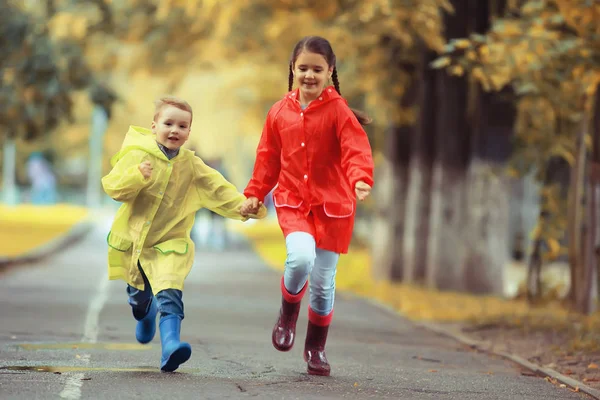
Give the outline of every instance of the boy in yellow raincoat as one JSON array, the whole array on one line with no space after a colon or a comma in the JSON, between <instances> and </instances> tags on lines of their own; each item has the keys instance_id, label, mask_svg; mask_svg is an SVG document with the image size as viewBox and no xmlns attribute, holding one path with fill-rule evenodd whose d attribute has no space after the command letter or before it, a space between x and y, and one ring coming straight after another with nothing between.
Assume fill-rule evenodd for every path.
<instances>
[{"instance_id":1,"label":"boy in yellow raincoat","mask_svg":"<svg viewBox=\"0 0 600 400\"><path fill-rule=\"evenodd\" d=\"M225 217L244 221L250 218L263 218L266 214L265 206L255 215L242 215L241 206L246 198L218 172L208 166L191 151L181 147L189 137L192 120L192 109L186 101L173 97L164 97L156 101L155 115L150 130L140 127L130 126L121 149L111 160L112 170L102 181L103 188L110 197L123 203L116 214L111 230L107 238L108 246L109 280L121 279L128 283L127 290L134 317L137 321L136 338L141 343L149 343L155 335L157 312L161 313L159 325L162 349L161 371L174 371L191 356L191 345L180 341L181 322L185 316L182 295L185 280L191 269L194 258L194 244L190 237L196 211L205 207Z\"/></svg>"}]
</instances>

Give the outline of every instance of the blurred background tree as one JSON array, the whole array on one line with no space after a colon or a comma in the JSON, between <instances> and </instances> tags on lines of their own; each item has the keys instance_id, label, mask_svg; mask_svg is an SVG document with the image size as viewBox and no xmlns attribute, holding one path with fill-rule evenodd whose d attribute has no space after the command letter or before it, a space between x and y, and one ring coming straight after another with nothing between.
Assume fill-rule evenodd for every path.
<instances>
[{"instance_id":1,"label":"blurred background tree","mask_svg":"<svg viewBox=\"0 0 600 400\"><path fill-rule=\"evenodd\" d=\"M597 264L594 254L596 225L590 223L594 213L597 158L598 104L595 100L600 68L599 4L583 0L335 0L322 3L314 0L266 0L225 2L213 0L49 0L42 4L27 0L22 8L7 2L18 14L38 21L29 37L52 43L52 64L28 55L37 53L13 39L5 43L22 63L38 60L40 86L27 90L19 69L3 68L3 113L26 122L7 134L45 144L56 153L56 168L64 184L79 185L84 181L93 105L110 115L104 140L104 171L109 170L108 159L118 148L129 124L148 125L153 113L151 100L167 92L189 99L200 118L195 119L190 145L204 158L226 158L231 179L240 188L246 184L254 159L254 153L267 109L286 92L289 54L302 36L317 34L330 39L336 52L342 92L352 106L365 109L375 120L367 129L375 152L377 178L372 200L359 208L355 244L371 247L373 273L377 278L425 285L430 288L500 294L511 252L525 254L530 265L527 292L533 301L542 296L541 265L562 259L570 262L571 300L578 310L592 312L596 290ZM45 136L36 136L24 127L56 127ZM41 125L43 118L64 119L72 124ZM30 104L46 112L31 118ZM518 192L539 192L527 201ZM19 26L17 17L2 27ZM43 116L50 109L59 111L50 117ZM21 95L12 101L12 90Z\"/></svg>"}]
</instances>

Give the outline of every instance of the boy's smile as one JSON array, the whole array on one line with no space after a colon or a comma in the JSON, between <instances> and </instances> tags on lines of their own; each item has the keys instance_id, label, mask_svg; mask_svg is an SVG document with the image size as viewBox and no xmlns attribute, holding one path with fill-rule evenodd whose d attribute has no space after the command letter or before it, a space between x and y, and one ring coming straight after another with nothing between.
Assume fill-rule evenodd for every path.
<instances>
[{"instance_id":1,"label":"boy's smile","mask_svg":"<svg viewBox=\"0 0 600 400\"><path fill-rule=\"evenodd\" d=\"M156 140L161 144L170 150L175 150L180 148L189 138L192 117L190 112L180 109L171 105L166 105L160 112L156 120L152 122L152 131L156 136Z\"/></svg>"}]
</instances>

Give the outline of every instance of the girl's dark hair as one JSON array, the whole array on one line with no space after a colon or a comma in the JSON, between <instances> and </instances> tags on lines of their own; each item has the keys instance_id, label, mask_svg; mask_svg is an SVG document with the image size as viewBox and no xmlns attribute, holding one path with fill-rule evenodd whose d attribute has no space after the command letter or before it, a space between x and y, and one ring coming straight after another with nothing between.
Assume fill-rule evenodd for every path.
<instances>
[{"instance_id":1,"label":"girl's dark hair","mask_svg":"<svg viewBox=\"0 0 600 400\"><path fill-rule=\"evenodd\" d=\"M333 66L332 78L333 84L338 94L341 94L336 65L336 57L328 40L322 37L316 36L307 36L302 39L296 44L292 53L289 65L288 91L291 91L293 86L293 70L295 62L302 51L305 51L322 55L325 59L329 67ZM358 120L363 125L367 125L373 121L365 112L350 108Z\"/></svg>"}]
</instances>

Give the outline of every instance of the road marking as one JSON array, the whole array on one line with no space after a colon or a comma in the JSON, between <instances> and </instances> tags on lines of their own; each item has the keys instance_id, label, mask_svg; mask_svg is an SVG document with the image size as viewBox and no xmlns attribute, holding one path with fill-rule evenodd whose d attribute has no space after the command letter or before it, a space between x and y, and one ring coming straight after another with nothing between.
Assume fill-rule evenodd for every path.
<instances>
[{"instance_id":1,"label":"road marking","mask_svg":"<svg viewBox=\"0 0 600 400\"><path fill-rule=\"evenodd\" d=\"M85 376L82 372L69 376L67 380L64 388L60 394L60 398L74 400L81 398L81 388L83 384L83 380Z\"/></svg>"},{"instance_id":2,"label":"road marking","mask_svg":"<svg viewBox=\"0 0 600 400\"><path fill-rule=\"evenodd\" d=\"M99 316L108 298L109 281L108 276L104 276L101 281L95 296L91 302L88 309L84 330L84 334L82 340L85 343L95 343L97 342L99 327Z\"/></svg>"},{"instance_id":3,"label":"road marking","mask_svg":"<svg viewBox=\"0 0 600 400\"><path fill-rule=\"evenodd\" d=\"M23 371L28 371L42 373L64 373L64 374L76 372L88 372L92 371L101 372L152 372L161 374L160 370L156 367L134 367L130 368L116 367L96 367L74 366L6 366L4 367L0 367L0 371L5 371L17 373ZM205 369L199 368L179 368L177 373L185 373L196 374L205 372Z\"/></svg>"},{"instance_id":4,"label":"road marking","mask_svg":"<svg viewBox=\"0 0 600 400\"><path fill-rule=\"evenodd\" d=\"M153 348L152 344L126 343L116 343L112 342L102 343L88 343L80 342L78 343L27 343L19 344L18 347L24 350L32 351L33 350L65 350L69 349L78 350L91 349L124 351L143 351L152 350Z\"/></svg>"},{"instance_id":5,"label":"road marking","mask_svg":"<svg viewBox=\"0 0 600 400\"><path fill-rule=\"evenodd\" d=\"M99 316L108 298L109 285L108 276L104 275L101 280L94 297L90 303L87 311L84 329L84 333L81 341L85 343L97 343L99 328ZM76 400L81 397L81 389L83 385L84 373L76 373L67 378L64 388L60 394L62 399ZM91 354L81 354L80 359L84 364L88 365L90 360Z\"/></svg>"}]
</instances>

